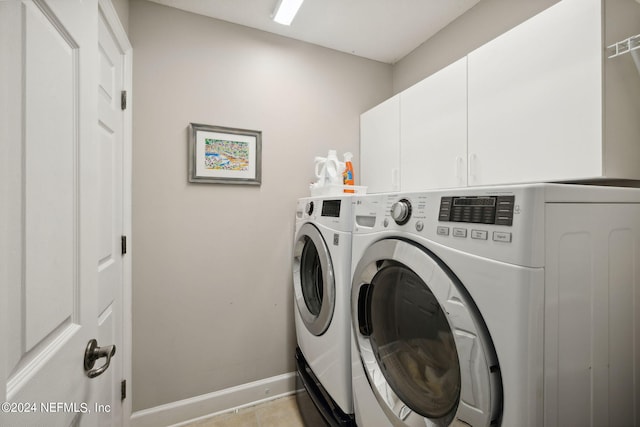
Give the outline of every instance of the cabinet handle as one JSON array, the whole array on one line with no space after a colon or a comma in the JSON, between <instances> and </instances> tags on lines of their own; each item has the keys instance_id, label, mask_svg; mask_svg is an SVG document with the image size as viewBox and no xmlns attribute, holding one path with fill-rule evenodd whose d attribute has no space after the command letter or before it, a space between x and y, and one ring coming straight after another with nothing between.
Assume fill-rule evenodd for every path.
<instances>
[{"instance_id":1,"label":"cabinet handle","mask_svg":"<svg viewBox=\"0 0 640 427\"><path fill-rule=\"evenodd\" d=\"M475 153L471 153L469 157L469 173L470 183L475 183L476 179L477 171L477 156Z\"/></svg>"},{"instance_id":2,"label":"cabinet handle","mask_svg":"<svg viewBox=\"0 0 640 427\"><path fill-rule=\"evenodd\" d=\"M399 168L394 168L391 170L392 174L392 183L393 191L399 191L400 187L399 182Z\"/></svg>"}]
</instances>

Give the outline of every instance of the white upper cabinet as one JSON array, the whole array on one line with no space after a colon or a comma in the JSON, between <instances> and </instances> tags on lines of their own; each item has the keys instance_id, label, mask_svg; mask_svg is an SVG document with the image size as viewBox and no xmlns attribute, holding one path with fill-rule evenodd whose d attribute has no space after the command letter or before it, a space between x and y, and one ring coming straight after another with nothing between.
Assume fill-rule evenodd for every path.
<instances>
[{"instance_id":1,"label":"white upper cabinet","mask_svg":"<svg viewBox=\"0 0 640 427\"><path fill-rule=\"evenodd\" d=\"M436 188L516 183L603 180L640 180L640 60L637 67L631 54L617 56L607 47L640 34L640 3L635 0L562 0L542 12L361 116L361 162L363 185L369 185L369 192L394 191L417 191Z\"/></svg>"},{"instance_id":2,"label":"white upper cabinet","mask_svg":"<svg viewBox=\"0 0 640 427\"><path fill-rule=\"evenodd\" d=\"M361 115L360 124L360 153L361 175L361 185L367 186L367 193L374 193L400 191L400 178L399 174L400 160L400 96L396 95Z\"/></svg>"},{"instance_id":3,"label":"white upper cabinet","mask_svg":"<svg viewBox=\"0 0 640 427\"><path fill-rule=\"evenodd\" d=\"M537 181L561 181L602 178L640 179L640 116L638 92L640 78L630 56L607 59L606 48L605 34L605 21L616 27L616 32L630 37L640 32L640 6L633 0L610 0L605 3L600 0L563 0L468 55L468 137L469 185L477 185ZM635 14L636 19L629 19L612 21L613 16Z\"/></svg>"},{"instance_id":4,"label":"white upper cabinet","mask_svg":"<svg viewBox=\"0 0 640 427\"><path fill-rule=\"evenodd\" d=\"M400 178L402 191L416 191L435 188L464 187L467 183L467 60L466 57L450 65L404 91L400 95Z\"/></svg>"}]
</instances>

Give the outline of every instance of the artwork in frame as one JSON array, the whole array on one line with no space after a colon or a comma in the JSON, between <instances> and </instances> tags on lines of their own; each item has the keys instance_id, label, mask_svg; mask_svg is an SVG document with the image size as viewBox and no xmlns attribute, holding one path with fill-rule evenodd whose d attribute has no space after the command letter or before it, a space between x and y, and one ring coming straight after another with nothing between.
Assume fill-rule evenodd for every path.
<instances>
[{"instance_id":1,"label":"artwork in frame","mask_svg":"<svg viewBox=\"0 0 640 427\"><path fill-rule=\"evenodd\" d=\"M191 123L189 139L189 182L196 183L215 183L261 185L261 131L250 130Z\"/></svg>"}]
</instances>

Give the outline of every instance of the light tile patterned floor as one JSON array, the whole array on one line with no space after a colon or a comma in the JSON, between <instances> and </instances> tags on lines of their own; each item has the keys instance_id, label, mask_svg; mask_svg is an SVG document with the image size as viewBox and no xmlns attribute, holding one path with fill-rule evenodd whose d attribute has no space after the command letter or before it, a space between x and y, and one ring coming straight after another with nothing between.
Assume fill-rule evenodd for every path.
<instances>
[{"instance_id":1,"label":"light tile patterned floor","mask_svg":"<svg viewBox=\"0 0 640 427\"><path fill-rule=\"evenodd\" d=\"M298 410L295 395L280 398L257 405L245 408L232 412L218 415L189 424L182 427L305 427Z\"/></svg>"}]
</instances>

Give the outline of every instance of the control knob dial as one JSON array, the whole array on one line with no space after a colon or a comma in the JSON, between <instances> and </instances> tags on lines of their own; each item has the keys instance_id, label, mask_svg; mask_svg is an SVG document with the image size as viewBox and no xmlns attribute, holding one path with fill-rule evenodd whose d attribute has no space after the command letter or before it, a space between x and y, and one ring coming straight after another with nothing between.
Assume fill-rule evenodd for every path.
<instances>
[{"instance_id":1,"label":"control knob dial","mask_svg":"<svg viewBox=\"0 0 640 427\"><path fill-rule=\"evenodd\" d=\"M313 212L314 208L314 203L315 202L311 201L307 203L305 207L305 213L309 216L311 216Z\"/></svg>"},{"instance_id":2,"label":"control knob dial","mask_svg":"<svg viewBox=\"0 0 640 427\"><path fill-rule=\"evenodd\" d=\"M410 201L406 199L401 199L393 204L391 208L391 216L398 225L402 225L406 224L409 220L411 216L412 209Z\"/></svg>"}]
</instances>

